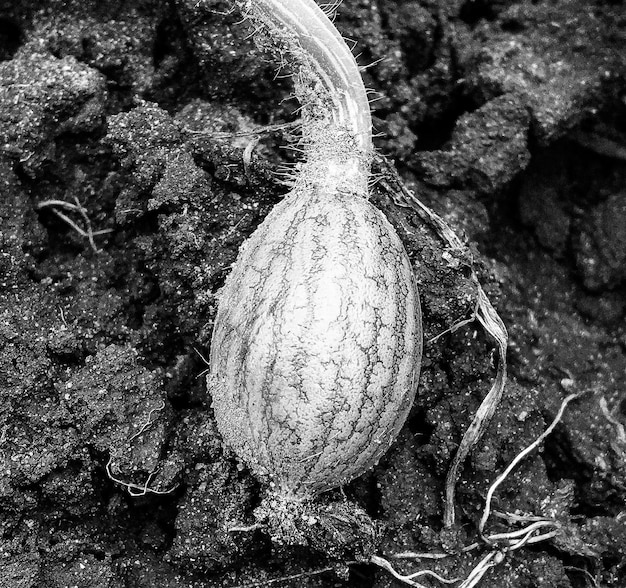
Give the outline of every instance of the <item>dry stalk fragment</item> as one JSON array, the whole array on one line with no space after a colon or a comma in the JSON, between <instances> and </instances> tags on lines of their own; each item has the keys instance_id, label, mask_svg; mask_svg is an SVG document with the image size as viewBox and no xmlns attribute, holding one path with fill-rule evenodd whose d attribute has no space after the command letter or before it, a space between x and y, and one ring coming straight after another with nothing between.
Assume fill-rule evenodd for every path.
<instances>
[{"instance_id":1,"label":"dry stalk fragment","mask_svg":"<svg viewBox=\"0 0 626 588\"><path fill-rule=\"evenodd\" d=\"M506 356L508 344L508 335L505 325L482 288L475 271L472 268L472 277L477 293L477 301L473 319L478 321L497 344L498 356L495 380L489 392L483 400L463 437L450 466L446 480L444 507L444 523L447 528L455 525L455 491L460 468L472 449L480 440L500 403L506 382L507 367ZM396 171L386 158L377 155L377 163L386 172L384 179L381 179L386 190L395 194L394 199L398 204L416 211L425 223L433 229L439 238L447 244L453 252L463 253L465 248L461 240L443 219L419 200L404 184ZM469 318L453 326L449 331L454 331L460 324L468 324Z\"/></svg>"}]
</instances>

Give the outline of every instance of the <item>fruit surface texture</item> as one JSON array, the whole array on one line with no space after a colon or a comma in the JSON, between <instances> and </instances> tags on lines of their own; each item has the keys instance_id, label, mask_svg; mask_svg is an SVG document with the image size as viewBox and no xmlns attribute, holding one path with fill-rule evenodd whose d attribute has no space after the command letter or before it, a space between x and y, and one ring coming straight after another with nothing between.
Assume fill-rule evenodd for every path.
<instances>
[{"instance_id":1,"label":"fruit surface texture","mask_svg":"<svg viewBox=\"0 0 626 588\"><path fill-rule=\"evenodd\" d=\"M412 267L401 241L383 214L364 198L354 194L320 189L311 191L295 190L279 203L244 244L222 291L212 339L208 382L218 427L226 442L257 476L271 483L279 495L308 498L345 483L372 468L389 447L405 421L416 393L422 349L421 309Z\"/></svg>"}]
</instances>

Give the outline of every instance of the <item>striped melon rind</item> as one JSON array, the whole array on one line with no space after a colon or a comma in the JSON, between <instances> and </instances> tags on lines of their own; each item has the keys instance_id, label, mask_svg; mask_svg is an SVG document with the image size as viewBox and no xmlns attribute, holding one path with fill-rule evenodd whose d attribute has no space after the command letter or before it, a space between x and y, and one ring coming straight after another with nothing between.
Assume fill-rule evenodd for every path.
<instances>
[{"instance_id":1,"label":"striped melon rind","mask_svg":"<svg viewBox=\"0 0 626 588\"><path fill-rule=\"evenodd\" d=\"M422 350L421 314L417 286L407 254L397 234L383 214L364 198L349 192L295 189L274 209L243 246L222 291L211 344L209 387L218 427L225 441L259 478L272 482L278 495L304 499L346 483L374 466L392 443L406 419L416 393Z\"/></svg>"}]
</instances>

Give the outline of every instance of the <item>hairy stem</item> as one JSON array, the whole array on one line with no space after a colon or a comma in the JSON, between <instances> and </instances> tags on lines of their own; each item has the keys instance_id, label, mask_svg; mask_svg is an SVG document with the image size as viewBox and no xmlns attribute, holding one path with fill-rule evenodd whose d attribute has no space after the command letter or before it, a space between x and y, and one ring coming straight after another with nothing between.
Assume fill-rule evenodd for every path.
<instances>
[{"instance_id":1,"label":"hairy stem","mask_svg":"<svg viewBox=\"0 0 626 588\"><path fill-rule=\"evenodd\" d=\"M372 150L371 116L366 91L355 59L342 37L326 15L313 0L236 0L244 13L264 26L272 42L289 54L289 62L295 66L295 93L302 106L303 140L306 160L309 168L314 168L331 185L341 183L366 189Z\"/></svg>"}]
</instances>

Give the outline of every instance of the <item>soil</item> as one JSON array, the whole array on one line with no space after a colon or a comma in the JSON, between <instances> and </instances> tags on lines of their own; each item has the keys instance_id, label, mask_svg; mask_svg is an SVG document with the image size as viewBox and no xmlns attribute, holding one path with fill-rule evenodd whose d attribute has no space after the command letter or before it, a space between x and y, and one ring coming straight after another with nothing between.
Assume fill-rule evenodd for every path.
<instances>
[{"instance_id":1,"label":"soil","mask_svg":"<svg viewBox=\"0 0 626 588\"><path fill-rule=\"evenodd\" d=\"M262 530L250 528L264 489L222 444L213 419L204 379L218 291L242 243L286 191L276 170L295 159L285 145L293 141L292 123L297 117L288 77L276 77L277 61L255 46L247 24L226 3L214 0L0 1L0 587L158 588L260 586L359 586L380 588L397 585L389 573L323 542L297 547L274 545ZM510 552L480 580L480 587L624 587L626 581L626 15L619 2L472 0L345 0L334 22L345 37L354 40L372 101L378 151L394 161L406 185L455 229L468 245L463 256L450 251L423 220L379 183L372 198L398 229L414 264L421 287L426 345L418 398L401 435L377 467L319 504L349 498L375 521L379 531L374 550L406 574L428 568L448 577L466 577L489 546L459 555L459 548L479 540L477 529L488 488L509 462L548 426L567 393L586 392L568 407L554 433L510 474L493 498L496 511L548 517L559 524L555 537ZM443 492L447 468L462 436L494 379L494 344L476 321L433 339L472 313L476 303L472 266L509 330L509 376L503 400L487 431L465 464L457 490L457 526L443 528ZM396 560L392 555L407 551L449 554L437 560ZM507 532L520 526L491 516L487 533ZM255 146L250 130L271 126ZM416 579L428 586L438 583L425 575Z\"/></svg>"}]
</instances>

